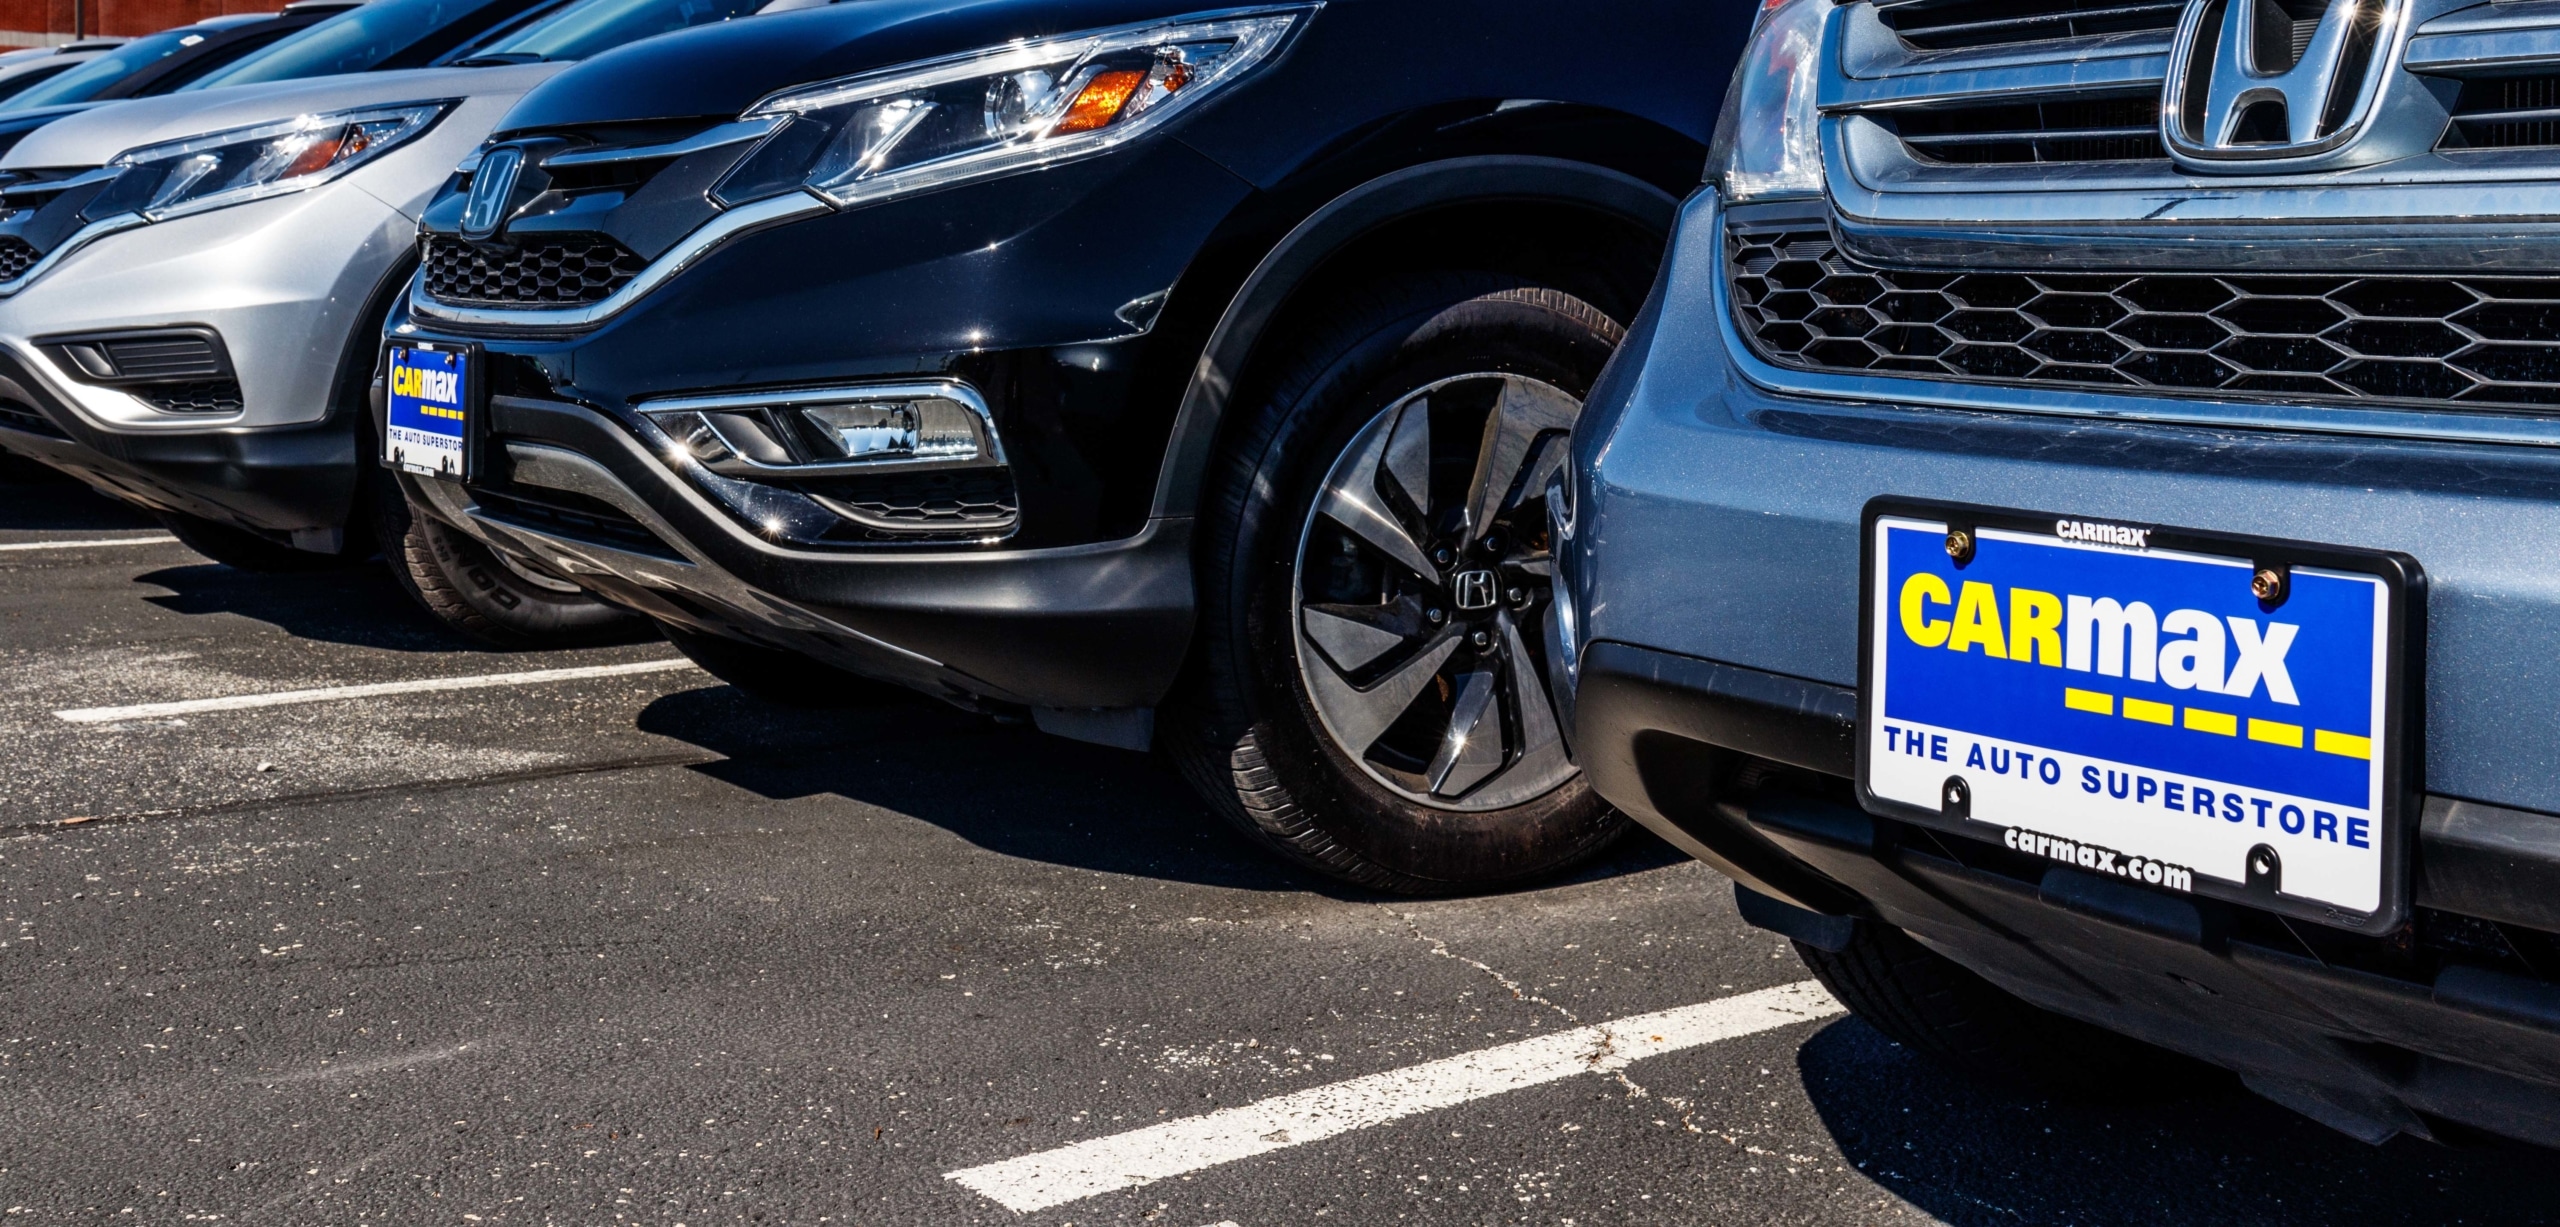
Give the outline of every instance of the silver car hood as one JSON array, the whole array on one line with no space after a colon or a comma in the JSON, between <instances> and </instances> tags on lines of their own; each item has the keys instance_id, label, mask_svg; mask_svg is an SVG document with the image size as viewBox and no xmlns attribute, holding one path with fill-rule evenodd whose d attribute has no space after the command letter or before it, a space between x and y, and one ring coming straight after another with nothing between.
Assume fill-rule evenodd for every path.
<instances>
[{"instance_id":1,"label":"silver car hood","mask_svg":"<svg viewBox=\"0 0 2560 1227\"><path fill-rule=\"evenodd\" d=\"M348 108L444 99L513 98L570 66L567 62L468 68L432 68L348 74L297 81L237 86L130 100L68 116L31 133L0 159L0 170L96 166L137 147Z\"/></svg>"}]
</instances>

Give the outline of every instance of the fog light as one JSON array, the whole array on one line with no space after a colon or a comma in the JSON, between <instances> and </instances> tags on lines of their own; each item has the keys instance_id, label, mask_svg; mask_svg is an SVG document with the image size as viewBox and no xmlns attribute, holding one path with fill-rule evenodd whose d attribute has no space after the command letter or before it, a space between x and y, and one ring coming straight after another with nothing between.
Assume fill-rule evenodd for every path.
<instances>
[{"instance_id":1,"label":"fog light","mask_svg":"<svg viewBox=\"0 0 2560 1227\"><path fill-rule=\"evenodd\" d=\"M952 460L978 458L981 446L976 417L967 406L946 398L934 397L902 402L868 402L797 407L795 412L811 429L814 440L833 450L834 457L849 460L877 457L908 457Z\"/></svg>"},{"instance_id":2,"label":"fog light","mask_svg":"<svg viewBox=\"0 0 2560 1227\"><path fill-rule=\"evenodd\" d=\"M642 412L668 436L676 454L718 474L745 478L794 479L908 469L948 469L1002 466L1005 460L990 414L974 390L955 382L915 384L663 400L643 405Z\"/></svg>"}]
</instances>

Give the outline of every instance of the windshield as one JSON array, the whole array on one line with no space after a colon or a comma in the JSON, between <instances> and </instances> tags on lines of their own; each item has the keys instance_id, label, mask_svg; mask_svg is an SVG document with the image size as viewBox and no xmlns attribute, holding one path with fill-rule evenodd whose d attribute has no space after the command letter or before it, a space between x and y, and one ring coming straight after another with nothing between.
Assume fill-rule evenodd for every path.
<instances>
[{"instance_id":1,"label":"windshield","mask_svg":"<svg viewBox=\"0 0 2560 1227\"><path fill-rule=\"evenodd\" d=\"M659 34L747 15L756 11L767 0L584 0L464 53L463 62L494 59L563 61L583 59L622 44Z\"/></svg>"},{"instance_id":2,"label":"windshield","mask_svg":"<svg viewBox=\"0 0 2560 1227\"><path fill-rule=\"evenodd\" d=\"M330 18L186 86L187 90L298 79L373 70L425 39L477 11L507 0L375 0Z\"/></svg>"},{"instance_id":3,"label":"windshield","mask_svg":"<svg viewBox=\"0 0 2560 1227\"><path fill-rule=\"evenodd\" d=\"M204 40L208 31L183 27L134 40L12 96L0 105L0 110L21 110L86 101L133 73L165 57Z\"/></svg>"}]
</instances>

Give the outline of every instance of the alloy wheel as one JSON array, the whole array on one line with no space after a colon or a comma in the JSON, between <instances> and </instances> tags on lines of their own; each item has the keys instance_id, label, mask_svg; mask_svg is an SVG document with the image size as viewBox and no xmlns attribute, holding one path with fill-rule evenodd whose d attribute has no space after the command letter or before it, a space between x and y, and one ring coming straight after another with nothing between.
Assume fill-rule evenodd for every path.
<instances>
[{"instance_id":1,"label":"alloy wheel","mask_svg":"<svg viewBox=\"0 0 2560 1227\"><path fill-rule=\"evenodd\" d=\"M1445 810L1480 812L1511 807L1544 795L1576 775L1560 732L1538 626L1552 598L1552 559L1543 499L1550 479L1562 468L1580 401L1552 385L1516 374L1476 373L1440 380L1401 398L1362 427L1327 473L1302 530L1293 579L1292 631L1300 675L1319 720L1339 748L1376 782L1410 801Z\"/></svg>"}]
</instances>

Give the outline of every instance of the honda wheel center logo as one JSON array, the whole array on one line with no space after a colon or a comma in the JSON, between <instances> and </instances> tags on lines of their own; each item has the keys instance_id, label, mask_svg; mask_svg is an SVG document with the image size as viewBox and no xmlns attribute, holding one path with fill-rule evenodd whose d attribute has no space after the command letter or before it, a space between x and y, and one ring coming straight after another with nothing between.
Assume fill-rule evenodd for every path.
<instances>
[{"instance_id":1,"label":"honda wheel center logo","mask_svg":"<svg viewBox=\"0 0 2560 1227\"><path fill-rule=\"evenodd\" d=\"M2184 11L2173 46L2163 105L2163 132L2170 149L2183 157L2212 160L2302 158L2342 147L2362 133L2385 81L2404 0L2313 0L2306 8L2262 0L2199 0Z\"/></svg>"}]
</instances>

